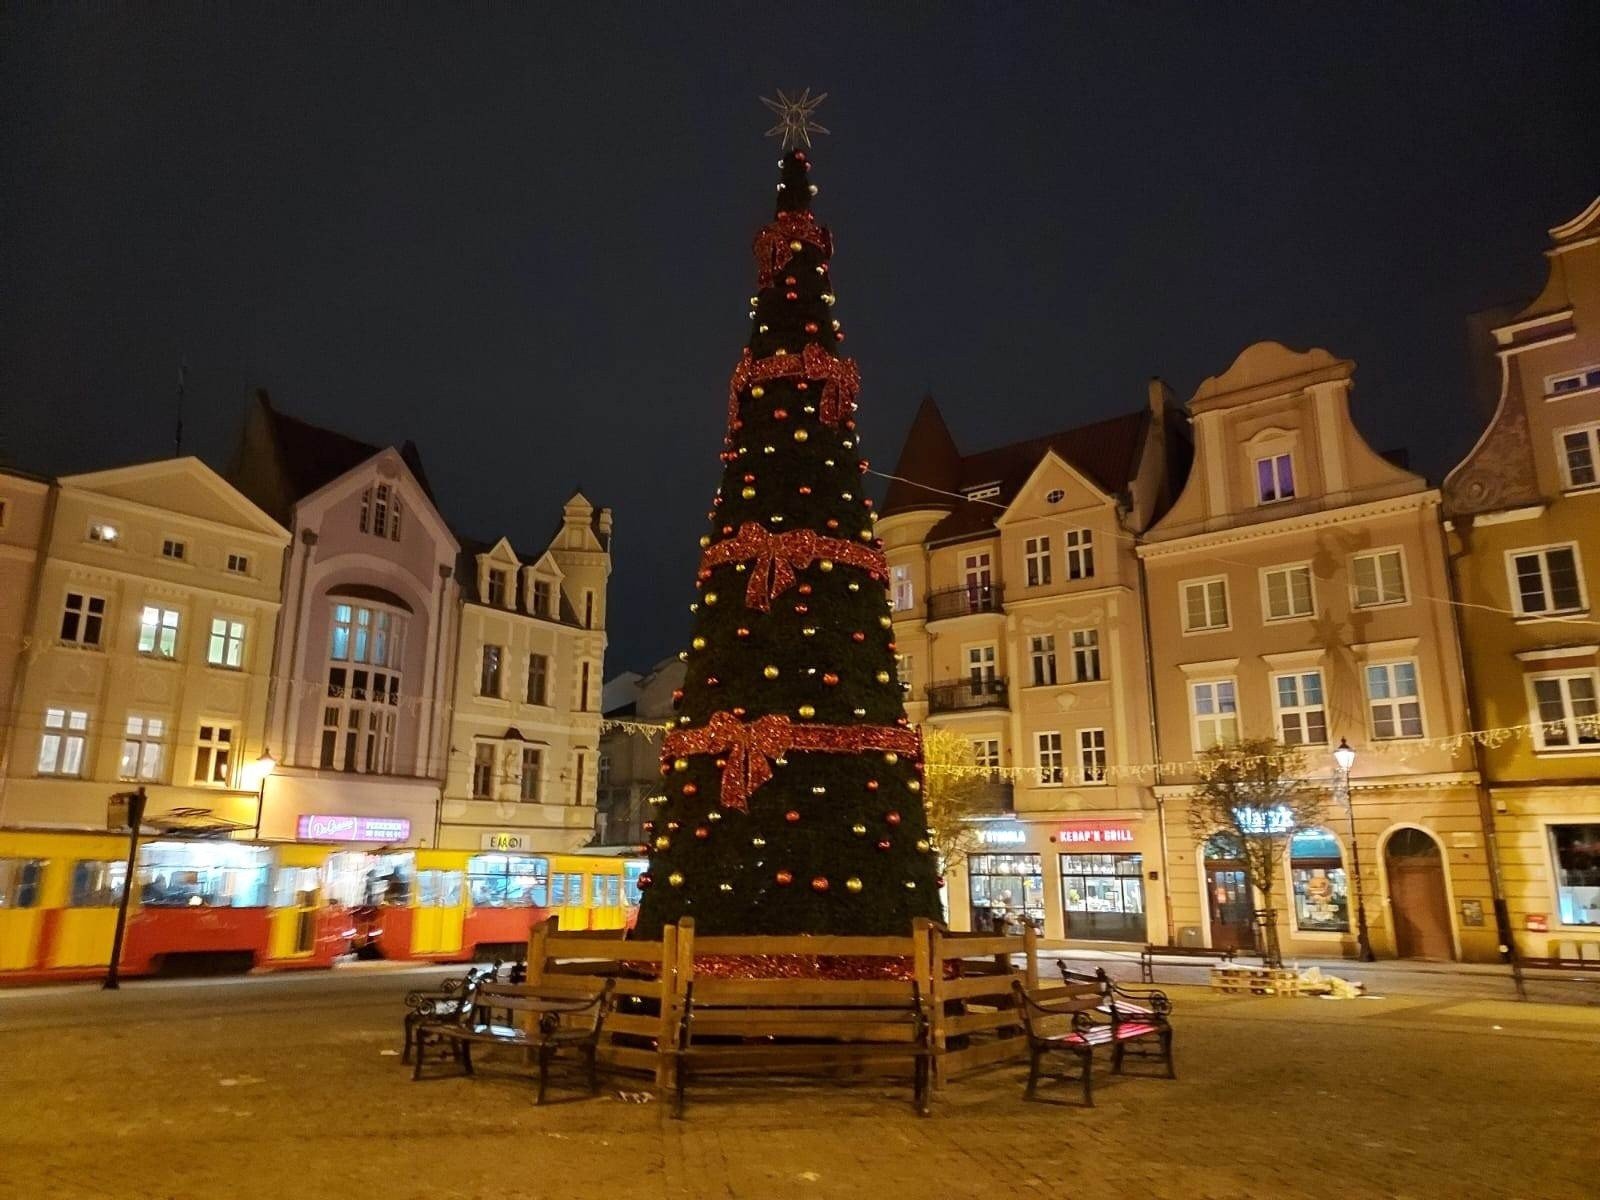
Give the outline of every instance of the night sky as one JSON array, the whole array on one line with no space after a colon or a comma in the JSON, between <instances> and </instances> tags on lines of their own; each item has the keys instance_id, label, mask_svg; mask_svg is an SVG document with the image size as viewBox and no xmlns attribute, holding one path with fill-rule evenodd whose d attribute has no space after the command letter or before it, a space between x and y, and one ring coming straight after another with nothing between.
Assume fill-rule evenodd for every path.
<instances>
[{"instance_id":1,"label":"night sky","mask_svg":"<svg viewBox=\"0 0 1600 1200\"><path fill-rule=\"evenodd\" d=\"M867 453L888 468L919 396L932 389L963 446L972 450L1141 406L1148 376L1164 375L1184 398L1255 339L1321 346L1357 361L1356 419L1380 450L1403 444L1436 479L1471 442L1481 421L1467 386L1466 315L1537 289L1548 227L1574 216L1600 188L1600 4L1090 5L851 6L570 5L5 5L0 24L0 459L43 473L81 470L170 455L179 361L189 363L184 448L224 467L251 387L267 387L282 410L381 443L416 440L446 515L461 533L541 547L574 485L617 512L609 674L678 649L722 434L727 377L748 334L752 235L770 214L778 153L757 95L806 86L831 93L816 117L835 132L814 149L818 215L835 230L838 314L862 368Z\"/></svg>"}]
</instances>

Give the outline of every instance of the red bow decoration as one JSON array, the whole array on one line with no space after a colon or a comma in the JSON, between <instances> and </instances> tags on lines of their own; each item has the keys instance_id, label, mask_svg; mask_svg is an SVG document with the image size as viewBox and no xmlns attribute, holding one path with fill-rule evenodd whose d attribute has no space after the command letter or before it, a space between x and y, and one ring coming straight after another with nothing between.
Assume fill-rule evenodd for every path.
<instances>
[{"instance_id":1,"label":"red bow decoration","mask_svg":"<svg viewBox=\"0 0 1600 1200\"><path fill-rule=\"evenodd\" d=\"M820 381L824 384L818 406L818 417L823 423L836 426L853 410L860 387L859 370L854 360L835 357L815 342L806 343L802 353L775 355L757 360L745 355L736 366L730 379L729 396L729 424L737 420L740 394L745 388L779 378L794 376Z\"/></svg>"},{"instance_id":2,"label":"red bow decoration","mask_svg":"<svg viewBox=\"0 0 1600 1200\"><path fill-rule=\"evenodd\" d=\"M757 234L753 248L757 262L759 287L767 287L795 254L790 245L796 241L807 243L816 248L824 259L830 258L833 252L832 233L817 223L811 211L781 213Z\"/></svg>"},{"instance_id":3,"label":"red bow decoration","mask_svg":"<svg viewBox=\"0 0 1600 1200\"><path fill-rule=\"evenodd\" d=\"M731 563L754 560L746 590L745 606L764 612L770 610L771 602L797 583L796 571L824 558L862 569L881 582L888 578L885 554L864 545L821 535L809 529L775 533L754 522L744 522L735 536L710 546L702 554L700 572L702 578L708 577L713 568Z\"/></svg>"},{"instance_id":4,"label":"red bow decoration","mask_svg":"<svg viewBox=\"0 0 1600 1200\"><path fill-rule=\"evenodd\" d=\"M792 750L858 754L870 750L901 753L914 757L920 753L920 735L913 729L890 726L797 725L784 715L770 714L745 724L729 712L714 712L704 727L669 731L663 742L663 763L690 754L717 754L725 760L720 789L720 804L725 808L748 812L748 797L773 777L772 761Z\"/></svg>"}]
</instances>

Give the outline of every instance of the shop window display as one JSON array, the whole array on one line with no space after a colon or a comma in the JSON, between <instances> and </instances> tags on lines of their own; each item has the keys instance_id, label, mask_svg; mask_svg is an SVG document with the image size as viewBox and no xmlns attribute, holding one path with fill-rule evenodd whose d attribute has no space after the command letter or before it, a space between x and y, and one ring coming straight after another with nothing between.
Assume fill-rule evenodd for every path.
<instances>
[{"instance_id":1,"label":"shop window display","mask_svg":"<svg viewBox=\"0 0 1600 1200\"><path fill-rule=\"evenodd\" d=\"M1146 939L1146 928L1142 858L1140 854L1061 854L1059 858L1066 934L1067 938L1122 941L1143 943Z\"/></svg>"},{"instance_id":2,"label":"shop window display","mask_svg":"<svg viewBox=\"0 0 1600 1200\"><path fill-rule=\"evenodd\" d=\"M983 932L1019 932L1024 922L1042 934L1044 917L1041 856L1037 854L985 854L970 856L967 866L973 930Z\"/></svg>"},{"instance_id":3,"label":"shop window display","mask_svg":"<svg viewBox=\"0 0 1600 1200\"><path fill-rule=\"evenodd\" d=\"M1294 900L1295 925L1301 931L1328 932L1348 932L1350 928L1348 882L1338 843L1326 830L1311 829L1296 833L1291 841L1290 856L1290 874Z\"/></svg>"},{"instance_id":4,"label":"shop window display","mask_svg":"<svg viewBox=\"0 0 1600 1200\"><path fill-rule=\"evenodd\" d=\"M1558 825L1549 827L1555 865L1560 921L1563 925L1600 926L1600 824Z\"/></svg>"}]
</instances>

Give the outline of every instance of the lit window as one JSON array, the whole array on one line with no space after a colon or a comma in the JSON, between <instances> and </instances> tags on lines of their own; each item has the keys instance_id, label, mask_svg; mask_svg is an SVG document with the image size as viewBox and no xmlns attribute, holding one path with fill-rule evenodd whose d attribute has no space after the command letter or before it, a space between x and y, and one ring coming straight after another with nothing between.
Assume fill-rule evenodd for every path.
<instances>
[{"instance_id":1,"label":"lit window","mask_svg":"<svg viewBox=\"0 0 1600 1200\"><path fill-rule=\"evenodd\" d=\"M481 649L479 696L495 698L500 697L503 650L499 645L484 645Z\"/></svg>"},{"instance_id":2,"label":"lit window","mask_svg":"<svg viewBox=\"0 0 1600 1200\"><path fill-rule=\"evenodd\" d=\"M1600 363L1547 377L1547 394L1553 396L1600 387Z\"/></svg>"},{"instance_id":3,"label":"lit window","mask_svg":"<svg viewBox=\"0 0 1600 1200\"><path fill-rule=\"evenodd\" d=\"M248 575L250 570L250 560L248 556L240 553L228 553L226 560L226 569L229 573L241 575Z\"/></svg>"},{"instance_id":4,"label":"lit window","mask_svg":"<svg viewBox=\"0 0 1600 1200\"><path fill-rule=\"evenodd\" d=\"M1066 567L1066 578L1072 580L1092 578L1095 572L1092 531L1088 529L1068 530L1065 535Z\"/></svg>"},{"instance_id":5,"label":"lit window","mask_svg":"<svg viewBox=\"0 0 1600 1200\"><path fill-rule=\"evenodd\" d=\"M1296 928L1301 931L1349 932L1348 882L1338 844L1327 830L1313 828L1297 831L1290 841L1290 864Z\"/></svg>"},{"instance_id":6,"label":"lit window","mask_svg":"<svg viewBox=\"0 0 1600 1200\"><path fill-rule=\"evenodd\" d=\"M891 567L892 595L893 607L895 611L908 611L914 606L914 588L909 565L902 564Z\"/></svg>"},{"instance_id":7,"label":"lit window","mask_svg":"<svg viewBox=\"0 0 1600 1200\"><path fill-rule=\"evenodd\" d=\"M1288 745L1326 744L1327 735L1322 679L1320 670L1277 675L1274 679L1274 700L1278 721L1280 740Z\"/></svg>"},{"instance_id":8,"label":"lit window","mask_svg":"<svg viewBox=\"0 0 1600 1200\"><path fill-rule=\"evenodd\" d=\"M991 770L1000 767L1000 744L998 739L991 738L975 739L972 743L975 766Z\"/></svg>"},{"instance_id":9,"label":"lit window","mask_svg":"<svg viewBox=\"0 0 1600 1200\"><path fill-rule=\"evenodd\" d=\"M1302 565L1274 569L1263 572L1267 620L1279 620L1310 616L1313 611L1311 571L1309 566Z\"/></svg>"},{"instance_id":10,"label":"lit window","mask_svg":"<svg viewBox=\"0 0 1600 1200\"><path fill-rule=\"evenodd\" d=\"M487 604L501 608L505 606L507 587L507 574L504 570L496 569L490 569L487 573Z\"/></svg>"},{"instance_id":11,"label":"lit window","mask_svg":"<svg viewBox=\"0 0 1600 1200\"><path fill-rule=\"evenodd\" d=\"M1294 498L1295 488L1291 454L1285 453L1255 460L1256 483L1259 503L1268 503Z\"/></svg>"},{"instance_id":12,"label":"lit window","mask_svg":"<svg viewBox=\"0 0 1600 1200\"><path fill-rule=\"evenodd\" d=\"M531 747L524 747L521 754L520 797L522 801L535 802L539 799L540 776L542 765L542 753L540 749Z\"/></svg>"},{"instance_id":13,"label":"lit window","mask_svg":"<svg viewBox=\"0 0 1600 1200\"><path fill-rule=\"evenodd\" d=\"M1565 926L1600 926L1600 824L1570 824L1549 826L1550 845L1554 857L1560 923Z\"/></svg>"},{"instance_id":14,"label":"lit window","mask_svg":"<svg viewBox=\"0 0 1600 1200\"><path fill-rule=\"evenodd\" d=\"M1597 714L1596 681L1592 671L1570 674L1542 676L1531 680L1536 716L1535 732L1539 748L1547 750L1568 750L1583 747L1600 747L1600 718Z\"/></svg>"},{"instance_id":15,"label":"lit window","mask_svg":"<svg viewBox=\"0 0 1600 1200\"><path fill-rule=\"evenodd\" d=\"M1064 763L1061 734L1057 732L1043 732L1035 734L1036 754L1036 763L1040 783L1044 785L1058 785L1064 782Z\"/></svg>"},{"instance_id":16,"label":"lit window","mask_svg":"<svg viewBox=\"0 0 1600 1200\"><path fill-rule=\"evenodd\" d=\"M211 623L211 630L208 648L207 660L210 665L238 669L242 666L245 627L244 622L225 618L214 618Z\"/></svg>"},{"instance_id":17,"label":"lit window","mask_svg":"<svg viewBox=\"0 0 1600 1200\"><path fill-rule=\"evenodd\" d=\"M1072 631L1073 677L1076 682L1098 681L1102 678L1100 653L1097 628Z\"/></svg>"},{"instance_id":18,"label":"lit window","mask_svg":"<svg viewBox=\"0 0 1600 1200\"><path fill-rule=\"evenodd\" d=\"M202 724L198 728L194 777L196 785L226 786L230 780L231 757L233 745L231 727L224 725Z\"/></svg>"},{"instance_id":19,"label":"lit window","mask_svg":"<svg viewBox=\"0 0 1600 1200\"><path fill-rule=\"evenodd\" d=\"M1051 540L1049 535L1025 539L1025 566L1027 587L1048 586L1051 582Z\"/></svg>"},{"instance_id":20,"label":"lit window","mask_svg":"<svg viewBox=\"0 0 1600 1200\"><path fill-rule=\"evenodd\" d=\"M108 544L113 544L119 539L119 530L115 525L104 522L96 522L89 526L87 534L88 540Z\"/></svg>"},{"instance_id":21,"label":"lit window","mask_svg":"<svg viewBox=\"0 0 1600 1200\"><path fill-rule=\"evenodd\" d=\"M1049 686L1057 683L1057 671L1055 649L1055 640L1053 635L1031 636L1030 643L1030 657L1032 682L1033 686Z\"/></svg>"},{"instance_id":22,"label":"lit window","mask_svg":"<svg viewBox=\"0 0 1600 1200\"><path fill-rule=\"evenodd\" d=\"M175 657L179 619L179 613L175 610L154 606L146 606L142 608L138 648L139 653L170 659Z\"/></svg>"},{"instance_id":23,"label":"lit window","mask_svg":"<svg viewBox=\"0 0 1600 1200\"><path fill-rule=\"evenodd\" d=\"M1078 735L1079 745L1080 767L1083 783L1088 784L1101 784L1106 781L1107 761L1106 736L1104 728L1080 730Z\"/></svg>"},{"instance_id":24,"label":"lit window","mask_svg":"<svg viewBox=\"0 0 1600 1200\"><path fill-rule=\"evenodd\" d=\"M534 653L529 658L527 689L527 703L541 705L547 704L549 661L546 655Z\"/></svg>"},{"instance_id":25,"label":"lit window","mask_svg":"<svg viewBox=\"0 0 1600 1200\"><path fill-rule=\"evenodd\" d=\"M1207 631L1227 628L1229 623L1226 580L1222 579L1188 582L1184 586L1184 627L1186 632Z\"/></svg>"},{"instance_id":26,"label":"lit window","mask_svg":"<svg viewBox=\"0 0 1600 1200\"><path fill-rule=\"evenodd\" d=\"M1514 552L1510 555L1514 586L1519 612L1524 615L1580 611L1585 607L1580 577L1576 547L1570 545L1543 549Z\"/></svg>"},{"instance_id":27,"label":"lit window","mask_svg":"<svg viewBox=\"0 0 1600 1200\"><path fill-rule=\"evenodd\" d=\"M1380 740L1422 737L1423 730L1416 662L1405 661L1396 663L1371 665L1365 671L1373 737Z\"/></svg>"},{"instance_id":28,"label":"lit window","mask_svg":"<svg viewBox=\"0 0 1600 1200\"><path fill-rule=\"evenodd\" d=\"M161 780L163 768L167 727L165 719L130 714L126 721L119 771L119 777L124 780L152 782Z\"/></svg>"},{"instance_id":29,"label":"lit window","mask_svg":"<svg viewBox=\"0 0 1600 1200\"><path fill-rule=\"evenodd\" d=\"M1239 728L1236 687L1232 679L1193 683L1190 688L1194 743L1197 750L1203 750L1214 746L1233 744L1239 740Z\"/></svg>"},{"instance_id":30,"label":"lit window","mask_svg":"<svg viewBox=\"0 0 1600 1200\"><path fill-rule=\"evenodd\" d=\"M164 539L162 547L162 557L177 561L183 561L186 557L186 543L180 540L172 539Z\"/></svg>"},{"instance_id":31,"label":"lit window","mask_svg":"<svg viewBox=\"0 0 1600 1200\"><path fill-rule=\"evenodd\" d=\"M68 592L65 597L60 636L63 642L84 646L96 647L101 645L105 608L105 600L101 597L75 592Z\"/></svg>"},{"instance_id":32,"label":"lit window","mask_svg":"<svg viewBox=\"0 0 1600 1200\"><path fill-rule=\"evenodd\" d=\"M399 541L401 504L398 493L387 484L378 484L363 491L360 505L359 528L361 532L395 541Z\"/></svg>"},{"instance_id":33,"label":"lit window","mask_svg":"<svg viewBox=\"0 0 1600 1200\"><path fill-rule=\"evenodd\" d=\"M84 767L86 736L89 717L86 711L61 708L47 708L44 713L43 728L36 771L41 775L76 776L81 775Z\"/></svg>"},{"instance_id":34,"label":"lit window","mask_svg":"<svg viewBox=\"0 0 1600 1200\"><path fill-rule=\"evenodd\" d=\"M495 746L488 742L476 742L474 749L474 756L472 772L472 797L476 799L492 799L494 790Z\"/></svg>"},{"instance_id":35,"label":"lit window","mask_svg":"<svg viewBox=\"0 0 1600 1200\"><path fill-rule=\"evenodd\" d=\"M1596 464L1600 464L1600 426L1591 425L1582 428L1563 431L1559 436L1561 461L1566 487L1573 490L1596 486L1600 479Z\"/></svg>"},{"instance_id":36,"label":"lit window","mask_svg":"<svg viewBox=\"0 0 1600 1200\"><path fill-rule=\"evenodd\" d=\"M1407 597L1402 557L1398 549L1354 557L1352 564L1355 607L1362 608L1403 603Z\"/></svg>"}]
</instances>

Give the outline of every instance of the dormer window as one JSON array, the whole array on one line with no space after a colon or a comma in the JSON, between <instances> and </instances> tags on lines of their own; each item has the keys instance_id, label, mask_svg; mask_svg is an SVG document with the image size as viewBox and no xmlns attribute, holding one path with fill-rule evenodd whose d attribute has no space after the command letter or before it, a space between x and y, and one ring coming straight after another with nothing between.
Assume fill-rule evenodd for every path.
<instances>
[{"instance_id":1,"label":"dormer window","mask_svg":"<svg viewBox=\"0 0 1600 1200\"><path fill-rule=\"evenodd\" d=\"M1600 364L1593 364L1574 371L1565 372L1547 377L1547 395L1558 396L1600 387Z\"/></svg>"},{"instance_id":2,"label":"dormer window","mask_svg":"<svg viewBox=\"0 0 1600 1200\"><path fill-rule=\"evenodd\" d=\"M552 614L553 591L551 583L547 580L536 580L533 585L533 615L549 618Z\"/></svg>"},{"instance_id":3,"label":"dormer window","mask_svg":"<svg viewBox=\"0 0 1600 1200\"><path fill-rule=\"evenodd\" d=\"M500 569L489 569L487 573L487 584L486 591L487 603L492 606L505 607L507 588L507 573Z\"/></svg>"},{"instance_id":4,"label":"dormer window","mask_svg":"<svg viewBox=\"0 0 1600 1200\"><path fill-rule=\"evenodd\" d=\"M90 525L87 532L87 540L107 544L115 544L120 536L118 528L114 525L106 522L95 522Z\"/></svg>"},{"instance_id":5,"label":"dormer window","mask_svg":"<svg viewBox=\"0 0 1600 1200\"><path fill-rule=\"evenodd\" d=\"M1292 458L1287 452L1257 459L1254 463L1258 498L1258 503L1265 504L1293 498L1296 494Z\"/></svg>"},{"instance_id":6,"label":"dormer window","mask_svg":"<svg viewBox=\"0 0 1600 1200\"><path fill-rule=\"evenodd\" d=\"M992 483L966 489L964 493L968 500L983 500L998 497L1001 489L999 483Z\"/></svg>"},{"instance_id":7,"label":"dormer window","mask_svg":"<svg viewBox=\"0 0 1600 1200\"><path fill-rule=\"evenodd\" d=\"M398 542L400 535L401 502L397 490L386 484L378 484L362 492L359 523L360 531Z\"/></svg>"}]
</instances>

